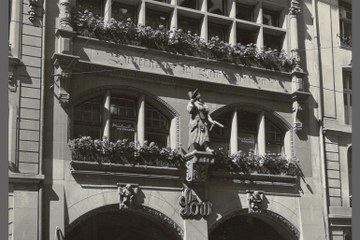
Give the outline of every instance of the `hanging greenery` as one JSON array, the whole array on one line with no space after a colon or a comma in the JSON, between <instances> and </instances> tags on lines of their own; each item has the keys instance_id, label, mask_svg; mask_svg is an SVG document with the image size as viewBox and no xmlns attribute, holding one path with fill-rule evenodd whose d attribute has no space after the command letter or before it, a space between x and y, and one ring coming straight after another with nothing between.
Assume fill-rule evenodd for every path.
<instances>
[{"instance_id":1,"label":"hanging greenery","mask_svg":"<svg viewBox=\"0 0 360 240\"><path fill-rule=\"evenodd\" d=\"M75 9L73 15L74 28L80 35L84 36L121 44L137 45L183 55L193 56L221 61L228 62L240 65L263 68L278 71L291 72L298 63L298 59L287 56L286 52L273 49L258 49L255 44L243 45L239 43L234 46L219 40L219 37L212 37L207 43L196 34L178 29L168 30L161 24L156 30L148 26L137 25L130 19L123 21L117 21L112 19L106 23L103 17L97 15L87 10Z\"/></svg>"}]
</instances>

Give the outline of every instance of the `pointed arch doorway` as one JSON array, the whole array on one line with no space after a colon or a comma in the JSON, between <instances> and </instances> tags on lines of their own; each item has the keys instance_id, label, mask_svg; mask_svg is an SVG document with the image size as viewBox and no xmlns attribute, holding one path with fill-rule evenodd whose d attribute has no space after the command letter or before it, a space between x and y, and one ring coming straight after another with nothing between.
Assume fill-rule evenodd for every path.
<instances>
[{"instance_id":1,"label":"pointed arch doorway","mask_svg":"<svg viewBox=\"0 0 360 240\"><path fill-rule=\"evenodd\" d=\"M166 216L156 210L145 207L140 207L136 209L119 210L117 206L110 206L96 209L81 217L75 222L68 227L65 239L68 240L147 240L156 240L160 239L165 240L178 240L182 239L182 231L179 226Z\"/></svg>"}]
</instances>

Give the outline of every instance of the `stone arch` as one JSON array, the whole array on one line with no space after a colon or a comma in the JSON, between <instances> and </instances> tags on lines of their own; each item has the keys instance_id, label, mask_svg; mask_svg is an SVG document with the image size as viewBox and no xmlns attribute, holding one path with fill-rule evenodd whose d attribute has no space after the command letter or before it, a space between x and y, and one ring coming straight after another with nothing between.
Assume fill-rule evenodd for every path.
<instances>
[{"instance_id":1,"label":"stone arch","mask_svg":"<svg viewBox=\"0 0 360 240\"><path fill-rule=\"evenodd\" d=\"M163 113L169 117L178 117L179 114L173 107L158 96L151 93L145 90L138 88L126 85L107 85L87 90L77 96L72 96L72 107L86 100L87 99L101 95L104 95L105 91L110 90L120 93L124 93L128 95L138 96L145 95L146 99L152 104L156 107L160 109Z\"/></svg>"},{"instance_id":2,"label":"stone arch","mask_svg":"<svg viewBox=\"0 0 360 240\"><path fill-rule=\"evenodd\" d=\"M143 218L153 223L158 227L164 229L169 232L174 239L179 240L183 239L184 233L181 227L169 217L163 213L150 207L146 206L141 206L141 205L126 209L119 209L118 204L111 204L107 205L93 209L85 213L80 216L74 221L67 226L65 232L65 236L68 236L74 230L79 226L88 220L101 214L111 213L119 214L120 217L122 214L131 215L131 216Z\"/></svg>"},{"instance_id":3,"label":"stone arch","mask_svg":"<svg viewBox=\"0 0 360 240\"><path fill-rule=\"evenodd\" d=\"M233 219L240 216L243 217L252 217L260 220L271 226L273 228L286 240L298 240L300 237L300 232L291 222L281 215L272 211L264 209L259 213L251 213L250 215L248 208L241 209L234 210L227 214L219 220L210 225L209 230L209 237L213 231L222 224L229 220Z\"/></svg>"}]
</instances>

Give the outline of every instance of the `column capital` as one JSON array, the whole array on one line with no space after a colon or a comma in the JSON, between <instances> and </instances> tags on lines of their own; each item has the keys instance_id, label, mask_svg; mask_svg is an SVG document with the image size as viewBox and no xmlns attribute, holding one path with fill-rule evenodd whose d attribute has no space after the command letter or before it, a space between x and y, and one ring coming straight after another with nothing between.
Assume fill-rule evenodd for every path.
<instances>
[{"instance_id":1,"label":"column capital","mask_svg":"<svg viewBox=\"0 0 360 240\"><path fill-rule=\"evenodd\" d=\"M301 11L300 4L298 0L291 0L291 2L289 10L289 15L292 16L296 17L300 12Z\"/></svg>"}]
</instances>

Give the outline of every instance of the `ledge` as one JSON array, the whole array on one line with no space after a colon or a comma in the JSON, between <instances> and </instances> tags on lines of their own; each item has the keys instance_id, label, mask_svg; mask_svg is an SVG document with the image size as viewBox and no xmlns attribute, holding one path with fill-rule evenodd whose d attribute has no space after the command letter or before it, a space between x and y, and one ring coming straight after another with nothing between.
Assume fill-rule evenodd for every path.
<instances>
[{"instance_id":1,"label":"ledge","mask_svg":"<svg viewBox=\"0 0 360 240\"><path fill-rule=\"evenodd\" d=\"M178 168L166 167L146 166L140 165L131 166L133 165L127 165L111 163L104 163L100 164L96 162L92 162L78 161L74 160L70 162L71 168L71 173L74 175L87 175L110 176L128 177L137 178L143 178L162 179L175 180L180 179L180 171Z\"/></svg>"},{"instance_id":2,"label":"ledge","mask_svg":"<svg viewBox=\"0 0 360 240\"><path fill-rule=\"evenodd\" d=\"M298 177L294 176L273 175L267 174L243 174L235 172L216 171L212 171L211 176L214 178L221 178L227 180L240 180L241 182L257 184L272 185L291 187L296 187L298 179Z\"/></svg>"},{"instance_id":3,"label":"ledge","mask_svg":"<svg viewBox=\"0 0 360 240\"><path fill-rule=\"evenodd\" d=\"M12 173L9 173L9 183L37 183L37 184L41 182L45 179L45 177L44 175L32 174Z\"/></svg>"},{"instance_id":4,"label":"ledge","mask_svg":"<svg viewBox=\"0 0 360 240\"><path fill-rule=\"evenodd\" d=\"M10 56L8 56L9 65L20 65L22 62L19 58Z\"/></svg>"}]
</instances>

